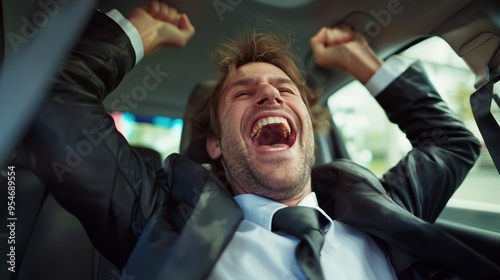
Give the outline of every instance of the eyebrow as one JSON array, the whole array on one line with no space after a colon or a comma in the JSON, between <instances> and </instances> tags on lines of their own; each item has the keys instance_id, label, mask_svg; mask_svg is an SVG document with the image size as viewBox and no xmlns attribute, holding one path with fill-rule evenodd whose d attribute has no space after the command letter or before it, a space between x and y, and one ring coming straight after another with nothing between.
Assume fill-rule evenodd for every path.
<instances>
[{"instance_id":1,"label":"eyebrow","mask_svg":"<svg viewBox=\"0 0 500 280\"><path fill-rule=\"evenodd\" d=\"M288 78L276 77L275 78L271 78L270 81L273 84L280 84L291 85L296 86L294 82Z\"/></svg>"},{"instance_id":2,"label":"eyebrow","mask_svg":"<svg viewBox=\"0 0 500 280\"><path fill-rule=\"evenodd\" d=\"M243 78L233 82L228 86L228 90L238 86L246 86L253 83L257 83L257 79L253 77L246 77L248 78ZM272 84L283 84L292 85L296 86L294 82L288 78L278 77L273 77L268 80Z\"/></svg>"}]
</instances>

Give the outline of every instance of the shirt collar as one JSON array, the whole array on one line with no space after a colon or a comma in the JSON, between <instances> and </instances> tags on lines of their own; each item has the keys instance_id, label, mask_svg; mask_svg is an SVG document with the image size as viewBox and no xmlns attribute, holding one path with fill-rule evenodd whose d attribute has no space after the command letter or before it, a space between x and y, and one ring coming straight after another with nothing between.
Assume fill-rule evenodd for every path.
<instances>
[{"instance_id":1,"label":"shirt collar","mask_svg":"<svg viewBox=\"0 0 500 280\"><path fill-rule=\"evenodd\" d=\"M258 225L268 230L271 230L272 222L272 218L275 212L287 206L284 204L259 196L252 194L242 194L234 197L235 200L244 212L245 219ZM329 229L332 224L331 218L319 207L315 193L313 192L304 197L298 204L298 206L303 206L317 209L329 222L325 229L325 231Z\"/></svg>"}]
</instances>

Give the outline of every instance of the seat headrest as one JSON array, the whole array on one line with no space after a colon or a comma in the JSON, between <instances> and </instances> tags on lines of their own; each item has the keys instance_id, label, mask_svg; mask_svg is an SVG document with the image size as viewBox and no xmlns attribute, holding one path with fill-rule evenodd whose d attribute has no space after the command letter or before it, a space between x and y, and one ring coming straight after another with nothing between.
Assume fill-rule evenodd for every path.
<instances>
[{"instance_id":1,"label":"seat headrest","mask_svg":"<svg viewBox=\"0 0 500 280\"><path fill-rule=\"evenodd\" d=\"M209 97L218 82L212 80L208 80L202 82L195 86L188 100L184 113L184 123L181 137L180 150L180 154L200 164L209 163L213 163L206 150L206 131L209 127L200 127L194 124L194 117L200 117L198 113L208 106ZM208 118L209 118L208 113L207 116L202 116Z\"/></svg>"}]
</instances>

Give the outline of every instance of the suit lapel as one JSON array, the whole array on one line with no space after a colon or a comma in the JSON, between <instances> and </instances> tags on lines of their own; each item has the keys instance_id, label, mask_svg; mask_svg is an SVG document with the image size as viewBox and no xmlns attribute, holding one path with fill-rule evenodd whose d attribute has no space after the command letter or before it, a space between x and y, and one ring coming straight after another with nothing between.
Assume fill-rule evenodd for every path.
<instances>
[{"instance_id":1,"label":"suit lapel","mask_svg":"<svg viewBox=\"0 0 500 280\"><path fill-rule=\"evenodd\" d=\"M485 275L498 275L498 268L490 261L479 255L461 242L435 226L416 217L395 202L389 197L376 177L369 171L349 161L339 160L326 165L316 167L312 174L314 190L317 194L320 206L333 218L354 226L383 240L394 249L396 249L417 259L441 268L450 269L468 277L480 276L476 279L490 279ZM396 260L392 262L397 274L408 268L406 263L401 263ZM398 263L406 267L396 267Z\"/></svg>"},{"instance_id":2,"label":"suit lapel","mask_svg":"<svg viewBox=\"0 0 500 280\"><path fill-rule=\"evenodd\" d=\"M224 249L232 237L243 217L243 213L232 197L216 177L209 171L197 164L179 155L172 155L165 160L164 169L167 175L166 184L173 199L173 203L164 207L163 211L158 211L148 222L126 266L124 275L135 276L139 279L206 279ZM182 229L178 234L173 225Z\"/></svg>"}]
</instances>

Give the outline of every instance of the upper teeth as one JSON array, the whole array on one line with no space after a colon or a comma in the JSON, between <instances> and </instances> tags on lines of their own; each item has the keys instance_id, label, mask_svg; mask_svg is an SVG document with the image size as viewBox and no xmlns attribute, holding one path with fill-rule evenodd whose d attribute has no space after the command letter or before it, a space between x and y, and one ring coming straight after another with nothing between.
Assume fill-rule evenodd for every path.
<instances>
[{"instance_id":1,"label":"upper teeth","mask_svg":"<svg viewBox=\"0 0 500 280\"><path fill-rule=\"evenodd\" d=\"M290 125L289 125L287 120L285 118L281 117L266 117L258 120L255 124L252 131L251 135L252 139L259 136L263 126L271 124L281 123L282 125L282 132L284 137L288 137L290 135L291 131Z\"/></svg>"}]
</instances>

